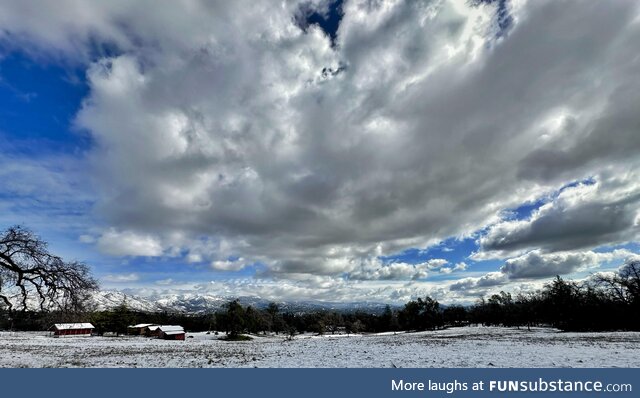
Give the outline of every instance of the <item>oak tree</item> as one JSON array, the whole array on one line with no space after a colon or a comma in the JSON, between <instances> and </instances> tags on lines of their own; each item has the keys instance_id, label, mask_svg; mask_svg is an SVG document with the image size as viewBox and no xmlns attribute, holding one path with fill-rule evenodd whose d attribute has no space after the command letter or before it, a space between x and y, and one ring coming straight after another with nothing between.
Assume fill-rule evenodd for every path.
<instances>
[{"instance_id":1,"label":"oak tree","mask_svg":"<svg viewBox=\"0 0 640 398\"><path fill-rule=\"evenodd\" d=\"M68 262L48 251L47 243L31 231L21 226L13 226L4 231L0 232L0 301L9 312L33 310L44 311L76 311L82 307L89 293L97 288L97 282L91 275L88 266L82 263L74 261Z\"/></svg>"}]
</instances>

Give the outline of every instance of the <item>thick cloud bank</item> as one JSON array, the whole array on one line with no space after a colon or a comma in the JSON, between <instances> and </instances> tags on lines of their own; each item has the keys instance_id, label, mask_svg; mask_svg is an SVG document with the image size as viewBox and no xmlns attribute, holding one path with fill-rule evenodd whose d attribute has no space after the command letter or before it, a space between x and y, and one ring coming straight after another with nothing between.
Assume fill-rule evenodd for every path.
<instances>
[{"instance_id":1,"label":"thick cloud bank","mask_svg":"<svg viewBox=\"0 0 640 398\"><path fill-rule=\"evenodd\" d=\"M98 249L114 255L177 256L221 270L240 270L254 262L266 265L265 275L276 278L300 275L346 276L351 280L418 280L434 271L428 264L382 263L374 259L412 247L423 248L452 236L467 236L486 228L476 258L508 258L540 250L508 261L495 275L464 283L491 285L503 279L551 275L562 269L578 269L577 258L564 254L540 265L549 253L583 250L637 240L640 217L640 111L640 15L637 2L519 1L471 6L468 1L345 1L335 43L317 24L300 29L300 7L327 8L327 1L284 2L258 1L209 2L186 1L10 2L0 7L0 40L37 54L86 64L90 92L77 116L77 127L87 130L96 141L89 160L100 195L96 210L108 225L96 237ZM503 220L502 211L554 193L571 182L588 180L594 183L571 185L525 220Z\"/></svg>"}]
</instances>

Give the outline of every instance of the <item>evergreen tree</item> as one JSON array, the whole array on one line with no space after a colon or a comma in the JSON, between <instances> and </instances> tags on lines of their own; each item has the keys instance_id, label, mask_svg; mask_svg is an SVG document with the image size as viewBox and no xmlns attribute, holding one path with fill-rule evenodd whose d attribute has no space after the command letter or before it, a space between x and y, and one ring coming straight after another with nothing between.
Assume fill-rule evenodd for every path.
<instances>
[{"instance_id":1,"label":"evergreen tree","mask_svg":"<svg viewBox=\"0 0 640 398\"><path fill-rule=\"evenodd\" d=\"M238 300L233 300L227 304L226 313L226 329L230 336L234 338L244 331L246 326L245 311L241 305L239 304Z\"/></svg>"}]
</instances>

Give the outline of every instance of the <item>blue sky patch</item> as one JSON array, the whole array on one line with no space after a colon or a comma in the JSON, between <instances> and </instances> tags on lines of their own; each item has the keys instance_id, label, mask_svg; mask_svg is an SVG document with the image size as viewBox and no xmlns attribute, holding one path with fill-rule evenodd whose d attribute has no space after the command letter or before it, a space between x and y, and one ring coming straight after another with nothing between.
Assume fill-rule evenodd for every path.
<instances>
[{"instance_id":1,"label":"blue sky patch","mask_svg":"<svg viewBox=\"0 0 640 398\"><path fill-rule=\"evenodd\" d=\"M331 40L332 44L334 44L337 37L337 33L343 13L342 12L342 8L343 0L335 0L329 4L326 10L313 9L309 4L303 5L300 11L302 15L297 21L300 27L305 31L311 25L316 25L320 27Z\"/></svg>"},{"instance_id":2,"label":"blue sky patch","mask_svg":"<svg viewBox=\"0 0 640 398\"><path fill-rule=\"evenodd\" d=\"M85 150L90 147L90 137L86 134L80 133L72 129L73 120L81 105L82 100L88 93L89 89L84 78L84 72L80 69L35 61L28 58L19 52L15 52L0 60L0 134L16 148L28 154L53 151L70 153Z\"/></svg>"}]
</instances>

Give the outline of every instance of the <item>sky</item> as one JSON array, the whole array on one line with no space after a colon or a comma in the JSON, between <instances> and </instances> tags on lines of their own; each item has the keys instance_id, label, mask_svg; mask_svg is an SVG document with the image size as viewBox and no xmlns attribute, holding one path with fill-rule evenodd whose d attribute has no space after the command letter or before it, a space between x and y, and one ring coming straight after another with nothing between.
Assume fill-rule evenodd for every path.
<instances>
[{"instance_id":1,"label":"sky","mask_svg":"<svg viewBox=\"0 0 640 398\"><path fill-rule=\"evenodd\" d=\"M557 275L578 281L600 272L613 272L626 262L640 257L640 4L636 1L597 2L534 0L454 0L422 1L368 0L315 0L210 2L205 0L78 2L0 1L0 230L19 223L40 235L56 255L88 263L103 288L154 298L169 294L251 295L273 300L401 303L428 295L444 303L465 303L502 290L517 294L535 290Z\"/></svg>"}]
</instances>

